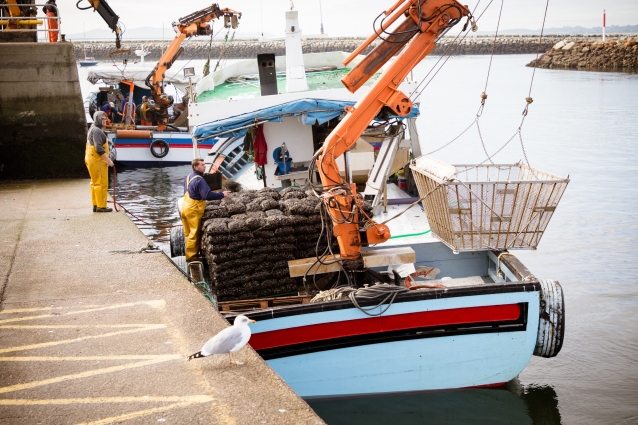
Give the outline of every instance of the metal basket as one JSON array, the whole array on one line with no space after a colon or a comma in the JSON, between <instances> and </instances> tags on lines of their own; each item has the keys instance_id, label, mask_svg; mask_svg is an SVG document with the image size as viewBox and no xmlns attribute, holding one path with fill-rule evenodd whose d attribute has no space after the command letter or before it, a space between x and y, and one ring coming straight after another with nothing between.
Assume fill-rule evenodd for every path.
<instances>
[{"instance_id":1,"label":"metal basket","mask_svg":"<svg viewBox=\"0 0 638 425\"><path fill-rule=\"evenodd\" d=\"M466 251L521 249L536 249L539 242L564 192L569 180L520 164L459 165L453 166L423 155L412 161L411 167L417 185L420 197L424 198L423 203L432 233L456 253Z\"/></svg>"}]
</instances>

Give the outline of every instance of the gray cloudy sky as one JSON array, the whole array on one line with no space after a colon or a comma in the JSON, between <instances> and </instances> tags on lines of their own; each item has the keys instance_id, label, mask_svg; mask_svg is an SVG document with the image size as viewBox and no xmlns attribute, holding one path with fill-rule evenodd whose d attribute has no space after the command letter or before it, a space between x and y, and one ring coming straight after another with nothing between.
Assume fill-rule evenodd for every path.
<instances>
[{"instance_id":1,"label":"gray cloudy sky","mask_svg":"<svg viewBox=\"0 0 638 425\"><path fill-rule=\"evenodd\" d=\"M306 35L319 34L322 16L325 33L331 36L369 36L372 32L372 22L377 15L393 4L396 0L295 0L294 5L299 12L301 28ZM638 0L550 0L546 27L580 26L589 27L601 26L603 9L607 10L607 25L638 25ZM211 5L212 0L191 0L183 2L172 0L108 0L109 5L113 8L127 28L152 27L160 28L165 24L167 37L172 37L171 21ZM222 8L228 7L242 12L243 16L237 33L261 33L283 35L284 13L290 6L290 0L216 0ZM546 0L504 0L501 29L536 29L541 27ZM58 0L62 22L62 32L67 34L82 33L84 24L86 31L105 28L105 23L96 12L76 10L76 0ZM491 6L479 22L479 29L483 31L495 30L501 0L492 0ZM472 10L478 4L477 15L489 4L489 0L473 0L465 2ZM88 7L88 2L84 1L80 4Z\"/></svg>"}]
</instances>

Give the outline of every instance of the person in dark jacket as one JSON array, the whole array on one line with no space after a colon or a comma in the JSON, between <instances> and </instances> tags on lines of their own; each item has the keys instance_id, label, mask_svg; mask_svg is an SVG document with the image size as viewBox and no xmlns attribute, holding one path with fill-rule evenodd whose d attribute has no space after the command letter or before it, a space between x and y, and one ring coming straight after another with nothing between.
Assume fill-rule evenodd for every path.
<instances>
[{"instance_id":1,"label":"person in dark jacket","mask_svg":"<svg viewBox=\"0 0 638 425\"><path fill-rule=\"evenodd\" d=\"M181 215L181 219L184 229L186 244L186 261L188 262L197 260L200 246L201 221L206 205L206 200L218 200L230 196L231 191L217 192L212 192L203 177L205 166L204 159L197 158L192 161L192 167L193 171L186 179L184 185L184 194Z\"/></svg>"},{"instance_id":2,"label":"person in dark jacket","mask_svg":"<svg viewBox=\"0 0 638 425\"><path fill-rule=\"evenodd\" d=\"M110 212L113 210L107 207L108 183L108 167L115 166L109 156L107 136L102 129L107 123L108 119L106 115L103 111L97 111L94 115L94 121L87 134L87 141L85 153L85 163L87 167L91 178L91 182L90 186L94 212Z\"/></svg>"}]
</instances>

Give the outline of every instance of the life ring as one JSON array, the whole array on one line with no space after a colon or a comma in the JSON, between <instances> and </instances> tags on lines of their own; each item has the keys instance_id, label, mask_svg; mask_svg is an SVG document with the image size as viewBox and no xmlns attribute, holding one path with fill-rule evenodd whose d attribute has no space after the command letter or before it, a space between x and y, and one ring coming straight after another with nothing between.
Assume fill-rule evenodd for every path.
<instances>
[{"instance_id":1,"label":"life ring","mask_svg":"<svg viewBox=\"0 0 638 425\"><path fill-rule=\"evenodd\" d=\"M169 143L162 139L156 139L151 142L150 146L150 150L152 155L157 158L164 158L168 154L169 150ZM156 150L156 146L158 149L160 150Z\"/></svg>"}]
</instances>

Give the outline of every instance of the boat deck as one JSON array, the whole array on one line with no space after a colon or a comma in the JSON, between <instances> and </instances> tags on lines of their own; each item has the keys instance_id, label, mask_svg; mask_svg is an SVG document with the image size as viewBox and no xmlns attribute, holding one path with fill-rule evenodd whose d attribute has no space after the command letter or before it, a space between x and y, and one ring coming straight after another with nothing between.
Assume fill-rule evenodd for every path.
<instances>
[{"instance_id":1,"label":"boat deck","mask_svg":"<svg viewBox=\"0 0 638 425\"><path fill-rule=\"evenodd\" d=\"M261 93L258 75L248 75L230 79L224 83L216 86L214 90L207 91L198 96L197 102L205 102L224 101L230 99L260 97ZM332 89L343 88L341 80L350 70L349 67L335 70L325 71L309 72L306 74L309 91L319 91ZM285 74L277 74L277 85L279 94L286 94L286 78ZM380 74L376 74L364 85L370 85L377 79Z\"/></svg>"}]
</instances>

